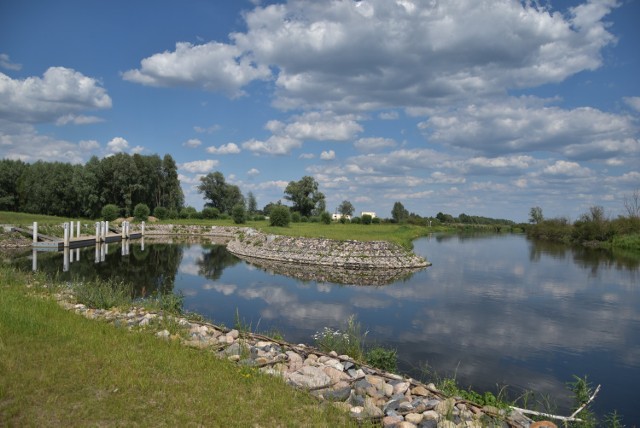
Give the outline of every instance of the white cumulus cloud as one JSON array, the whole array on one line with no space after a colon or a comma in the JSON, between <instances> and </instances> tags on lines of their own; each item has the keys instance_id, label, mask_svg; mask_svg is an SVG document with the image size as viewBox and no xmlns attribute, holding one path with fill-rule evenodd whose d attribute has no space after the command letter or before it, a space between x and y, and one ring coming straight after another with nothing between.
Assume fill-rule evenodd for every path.
<instances>
[{"instance_id":1,"label":"white cumulus cloud","mask_svg":"<svg viewBox=\"0 0 640 428\"><path fill-rule=\"evenodd\" d=\"M234 143L229 143L220 146L220 147L211 146L206 149L208 153L221 155L232 154L236 154L241 152L241 149Z\"/></svg>"},{"instance_id":2,"label":"white cumulus cloud","mask_svg":"<svg viewBox=\"0 0 640 428\"><path fill-rule=\"evenodd\" d=\"M220 161L208 159L210 160L201 160L184 163L180 165L180 169L192 173L207 173L211 172L214 168L218 166L219 162Z\"/></svg>"}]
</instances>

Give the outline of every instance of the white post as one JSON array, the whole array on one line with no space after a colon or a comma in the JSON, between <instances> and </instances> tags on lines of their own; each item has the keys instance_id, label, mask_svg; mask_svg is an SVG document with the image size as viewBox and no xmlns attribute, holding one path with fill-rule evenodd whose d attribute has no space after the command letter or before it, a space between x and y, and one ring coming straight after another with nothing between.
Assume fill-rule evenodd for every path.
<instances>
[{"instance_id":1,"label":"white post","mask_svg":"<svg viewBox=\"0 0 640 428\"><path fill-rule=\"evenodd\" d=\"M106 221L105 224L105 242L106 240L106 239L109 234L109 221Z\"/></svg>"},{"instance_id":2,"label":"white post","mask_svg":"<svg viewBox=\"0 0 640 428\"><path fill-rule=\"evenodd\" d=\"M144 236L142 236L141 241L141 251L144 251Z\"/></svg>"},{"instance_id":3,"label":"white post","mask_svg":"<svg viewBox=\"0 0 640 428\"><path fill-rule=\"evenodd\" d=\"M73 239L74 235L74 221L70 221L69 234L69 238L70 240Z\"/></svg>"},{"instance_id":4,"label":"white post","mask_svg":"<svg viewBox=\"0 0 640 428\"><path fill-rule=\"evenodd\" d=\"M77 235L76 235L79 239L81 232L80 234L81 230L81 225L80 221L77 221Z\"/></svg>"},{"instance_id":5,"label":"white post","mask_svg":"<svg viewBox=\"0 0 640 428\"><path fill-rule=\"evenodd\" d=\"M95 237L96 243L99 243L100 241L100 224L101 223L97 222L95 224L95 232L96 230Z\"/></svg>"},{"instance_id":6,"label":"white post","mask_svg":"<svg viewBox=\"0 0 640 428\"><path fill-rule=\"evenodd\" d=\"M69 248L67 247L65 247L63 251L64 256L63 257L63 272L67 272L69 269Z\"/></svg>"},{"instance_id":7,"label":"white post","mask_svg":"<svg viewBox=\"0 0 640 428\"><path fill-rule=\"evenodd\" d=\"M145 223L143 220L141 223L141 236L144 236L145 228Z\"/></svg>"},{"instance_id":8,"label":"white post","mask_svg":"<svg viewBox=\"0 0 640 428\"><path fill-rule=\"evenodd\" d=\"M103 241L105 240L105 222L103 221L101 222L100 223L100 240Z\"/></svg>"},{"instance_id":9,"label":"white post","mask_svg":"<svg viewBox=\"0 0 640 428\"><path fill-rule=\"evenodd\" d=\"M124 256L126 254L125 247L126 240L122 239L121 242L121 255Z\"/></svg>"},{"instance_id":10,"label":"white post","mask_svg":"<svg viewBox=\"0 0 640 428\"><path fill-rule=\"evenodd\" d=\"M123 221L121 224L121 238L123 241L126 237L125 227L126 221Z\"/></svg>"},{"instance_id":11,"label":"white post","mask_svg":"<svg viewBox=\"0 0 640 428\"><path fill-rule=\"evenodd\" d=\"M38 239L37 237L38 233L38 224L37 222L33 222L33 242L34 244L37 243Z\"/></svg>"},{"instance_id":12,"label":"white post","mask_svg":"<svg viewBox=\"0 0 640 428\"><path fill-rule=\"evenodd\" d=\"M64 223L64 231L63 244L65 248L68 248L69 246L69 223ZM67 256L68 258L68 254L67 252Z\"/></svg>"},{"instance_id":13,"label":"white post","mask_svg":"<svg viewBox=\"0 0 640 428\"><path fill-rule=\"evenodd\" d=\"M76 261L79 261L80 259L80 248L77 248L76 251Z\"/></svg>"},{"instance_id":14,"label":"white post","mask_svg":"<svg viewBox=\"0 0 640 428\"><path fill-rule=\"evenodd\" d=\"M37 250L34 248L32 252L32 269L34 272L37 271Z\"/></svg>"}]
</instances>

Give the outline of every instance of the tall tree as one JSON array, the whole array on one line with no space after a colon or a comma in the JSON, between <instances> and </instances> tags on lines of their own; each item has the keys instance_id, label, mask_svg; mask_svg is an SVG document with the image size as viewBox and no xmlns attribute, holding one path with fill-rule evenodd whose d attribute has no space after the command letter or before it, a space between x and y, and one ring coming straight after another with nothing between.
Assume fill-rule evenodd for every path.
<instances>
[{"instance_id":1,"label":"tall tree","mask_svg":"<svg viewBox=\"0 0 640 428\"><path fill-rule=\"evenodd\" d=\"M397 223L400 223L405 222L409 215L409 212L405 208L401 202L395 202L391 212L393 221Z\"/></svg>"},{"instance_id":2,"label":"tall tree","mask_svg":"<svg viewBox=\"0 0 640 428\"><path fill-rule=\"evenodd\" d=\"M355 210L353 206L350 201L346 200L345 200L339 205L338 210L338 212L344 216L352 216Z\"/></svg>"},{"instance_id":3,"label":"tall tree","mask_svg":"<svg viewBox=\"0 0 640 428\"><path fill-rule=\"evenodd\" d=\"M310 216L313 212L319 208L324 212L325 204L325 197L323 193L318 190L318 184L314 178L309 176L304 176L300 181L290 181L284 192L285 194L284 198L292 202L293 203L292 210L298 212L304 216Z\"/></svg>"},{"instance_id":4,"label":"tall tree","mask_svg":"<svg viewBox=\"0 0 640 428\"><path fill-rule=\"evenodd\" d=\"M244 204L244 198L238 186L227 184L225 180L224 176L221 172L217 171L200 178L201 183L197 188L198 192L204 194L203 199L210 201L205 203L205 206L216 208L221 212L225 213L230 213L233 207L239 203Z\"/></svg>"},{"instance_id":5,"label":"tall tree","mask_svg":"<svg viewBox=\"0 0 640 428\"><path fill-rule=\"evenodd\" d=\"M255 197L253 193L250 191L247 196L247 210L249 214L253 214L257 212L257 202Z\"/></svg>"},{"instance_id":6,"label":"tall tree","mask_svg":"<svg viewBox=\"0 0 640 428\"><path fill-rule=\"evenodd\" d=\"M537 224L541 223L544 219L542 208L538 206L537 206L530 208L530 212L529 223L536 224Z\"/></svg>"},{"instance_id":7,"label":"tall tree","mask_svg":"<svg viewBox=\"0 0 640 428\"><path fill-rule=\"evenodd\" d=\"M0 162L0 210L19 211L18 181L27 168L28 169L29 165L19 160L2 159Z\"/></svg>"}]
</instances>

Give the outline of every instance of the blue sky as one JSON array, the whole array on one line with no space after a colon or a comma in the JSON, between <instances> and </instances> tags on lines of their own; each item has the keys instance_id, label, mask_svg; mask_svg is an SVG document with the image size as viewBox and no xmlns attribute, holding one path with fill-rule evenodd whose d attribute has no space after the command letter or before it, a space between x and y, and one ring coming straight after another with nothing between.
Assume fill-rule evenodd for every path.
<instances>
[{"instance_id":1,"label":"blue sky","mask_svg":"<svg viewBox=\"0 0 640 428\"><path fill-rule=\"evenodd\" d=\"M573 220L593 205L602 205L610 216L624 215L623 198L640 187L640 50L640 0L542 1L415 0L255 1L93 1L3 0L0 4L0 158L85 163L93 154L102 157L118 152L171 155L176 159L187 203L200 209L205 201L194 189L202 175L219 170L245 194L253 192L260 206L282 199L286 183L311 174L326 195L329 212L348 199L359 211L374 211L387 218L395 201L400 201L408 210L427 217L438 212L489 216L526 221L531 206L541 206L546 217L566 216Z\"/></svg>"}]
</instances>

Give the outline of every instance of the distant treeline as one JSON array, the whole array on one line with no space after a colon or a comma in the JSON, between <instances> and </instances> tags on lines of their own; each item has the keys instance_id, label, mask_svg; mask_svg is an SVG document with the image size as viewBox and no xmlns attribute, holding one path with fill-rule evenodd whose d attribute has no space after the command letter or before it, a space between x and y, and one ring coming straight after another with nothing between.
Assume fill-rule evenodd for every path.
<instances>
[{"instance_id":1,"label":"distant treeline","mask_svg":"<svg viewBox=\"0 0 640 428\"><path fill-rule=\"evenodd\" d=\"M513 225L517 224L514 221L505 219L497 219L485 217L481 216L469 215L462 213L457 217L453 217L452 215L438 212L435 218L441 223L446 224L452 224L456 223L465 224L490 225Z\"/></svg>"},{"instance_id":2,"label":"distant treeline","mask_svg":"<svg viewBox=\"0 0 640 428\"><path fill-rule=\"evenodd\" d=\"M557 218L545 219L540 208L535 206L531 210L530 221L531 225L526 230L528 236L533 238L565 243L578 244L596 247L613 247L640 250L640 193L635 192L635 205L625 203L628 213L627 217L622 215L612 219L605 216L603 206L592 206L587 213L582 214L573 224L566 218L561 217Z\"/></svg>"},{"instance_id":3,"label":"distant treeline","mask_svg":"<svg viewBox=\"0 0 640 428\"><path fill-rule=\"evenodd\" d=\"M157 207L161 206L178 212L184 203L184 198L178 177L177 166L173 158L167 153L162 159L157 155L146 156L137 154L131 155L120 153L101 159L93 156L85 165L56 162L46 162L40 161L30 164L18 160L0 159L0 210L24 212L59 216L96 218L101 216L101 209L108 204L113 204L123 209L122 215L130 216L138 203L146 204L152 211Z\"/></svg>"}]
</instances>

